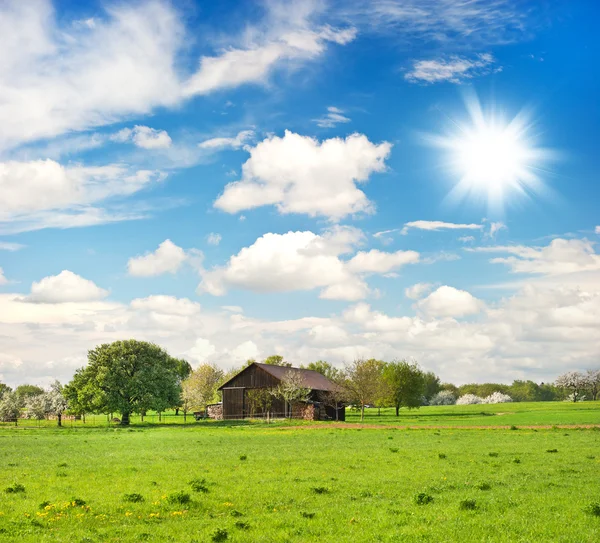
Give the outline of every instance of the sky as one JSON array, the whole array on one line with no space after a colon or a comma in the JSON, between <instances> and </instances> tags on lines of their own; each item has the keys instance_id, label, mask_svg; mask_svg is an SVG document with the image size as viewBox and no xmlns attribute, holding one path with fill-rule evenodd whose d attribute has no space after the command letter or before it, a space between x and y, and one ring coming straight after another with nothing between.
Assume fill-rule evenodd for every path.
<instances>
[{"instance_id":1,"label":"sky","mask_svg":"<svg viewBox=\"0 0 600 543\"><path fill-rule=\"evenodd\" d=\"M357 358L412 359L449 382L551 381L562 372L600 365L600 152L598 3L593 0L510 0L182 1L10 0L0 3L0 303L0 380L12 386L22 383L47 384L55 377L66 383L96 345L130 337L154 342L195 366L208 361L226 369L277 353L296 366L321 359L341 367Z\"/></svg>"}]
</instances>

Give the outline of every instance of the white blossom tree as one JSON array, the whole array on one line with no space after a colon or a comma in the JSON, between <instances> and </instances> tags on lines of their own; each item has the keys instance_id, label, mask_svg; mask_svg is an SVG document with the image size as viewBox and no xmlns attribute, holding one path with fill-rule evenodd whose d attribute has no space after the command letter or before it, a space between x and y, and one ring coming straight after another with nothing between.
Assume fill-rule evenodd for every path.
<instances>
[{"instance_id":1,"label":"white blossom tree","mask_svg":"<svg viewBox=\"0 0 600 543\"><path fill-rule=\"evenodd\" d=\"M564 374L558 377L555 382L556 386L564 389L570 391L569 399L573 401L573 402L582 401L584 393L587 387L587 378L582 372L572 371Z\"/></svg>"},{"instance_id":2,"label":"white blossom tree","mask_svg":"<svg viewBox=\"0 0 600 543\"><path fill-rule=\"evenodd\" d=\"M481 404L482 402L482 398L473 394L466 394L462 396L456 401L456 405L466 405Z\"/></svg>"},{"instance_id":3,"label":"white blossom tree","mask_svg":"<svg viewBox=\"0 0 600 543\"><path fill-rule=\"evenodd\" d=\"M448 390L443 390L434 395L430 400L429 404L433 406L438 405L454 405L457 401L455 396L453 392Z\"/></svg>"},{"instance_id":4,"label":"white blossom tree","mask_svg":"<svg viewBox=\"0 0 600 543\"><path fill-rule=\"evenodd\" d=\"M0 421L6 422L10 422L14 421L16 426L21 412L20 401L18 396L13 392L5 392L0 401Z\"/></svg>"},{"instance_id":5,"label":"white blossom tree","mask_svg":"<svg viewBox=\"0 0 600 543\"><path fill-rule=\"evenodd\" d=\"M597 400L600 394L600 369L595 369L593 370L587 370L585 377L587 382L587 390L593 401Z\"/></svg>"},{"instance_id":6,"label":"white blossom tree","mask_svg":"<svg viewBox=\"0 0 600 543\"><path fill-rule=\"evenodd\" d=\"M63 387L57 379L51 385L49 390L45 394L47 403L48 413L57 417L58 426L62 426L62 417L68 406L68 402L63 393Z\"/></svg>"},{"instance_id":7,"label":"white blossom tree","mask_svg":"<svg viewBox=\"0 0 600 543\"><path fill-rule=\"evenodd\" d=\"M275 396L284 400L286 408L289 406L289 416L292 417L292 408L294 403L303 402L307 401L310 393L310 389L306 387L304 380L300 372L290 369L283 377L279 385L273 391ZM287 412L283 414L287 417Z\"/></svg>"}]
</instances>

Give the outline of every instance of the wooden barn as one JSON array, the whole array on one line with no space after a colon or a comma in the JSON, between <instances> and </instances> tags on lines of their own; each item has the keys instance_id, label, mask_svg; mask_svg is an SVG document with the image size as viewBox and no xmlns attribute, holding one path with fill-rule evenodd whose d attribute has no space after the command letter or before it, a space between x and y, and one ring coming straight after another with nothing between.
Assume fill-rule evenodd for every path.
<instances>
[{"instance_id":1,"label":"wooden barn","mask_svg":"<svg viewBox=\"0 0 600 543\"><path fill-rule=\"evenodd\" d=\"M308 401L291 405L287 404L283 399L270 395L268 411L271 417L283 417L291 415L295 418L303 418L309 420L345 420L345 408L328 400L332 391L336 390L336 385L320 373L310 370L258 363L252 363L220 387L222 395L223 419L237 419L265 415L265 409L257 399L268 394L270 389L274 389L288 376L293 373L302 386L310 390Z\"/></svg>"}]
</instances>

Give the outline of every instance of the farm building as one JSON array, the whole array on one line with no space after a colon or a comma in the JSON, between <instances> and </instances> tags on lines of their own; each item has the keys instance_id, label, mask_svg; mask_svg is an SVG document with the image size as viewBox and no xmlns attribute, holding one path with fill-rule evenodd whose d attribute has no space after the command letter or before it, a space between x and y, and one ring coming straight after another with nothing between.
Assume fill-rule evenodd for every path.
<instances>
[{"instance_id":1,"label":"farm building","mask_svg":"<svg viewBox=\"0 0 600 543\"><path fill-rule=\"evenodd\" d=\"M334 383L318 372L310 370L257 363L252 363L224 384L218 389L222 391L222 415L224 419L234 419L258 416L263 416L268 412L271 417L282 417L289 416L311 420L345 420L345 408L331 401L331 396L336 387ZM310 390L307 402L296 402L291 405L280 398L268 393L276 387L291 376L303 387Z\"/></svg>"}]
</instances>

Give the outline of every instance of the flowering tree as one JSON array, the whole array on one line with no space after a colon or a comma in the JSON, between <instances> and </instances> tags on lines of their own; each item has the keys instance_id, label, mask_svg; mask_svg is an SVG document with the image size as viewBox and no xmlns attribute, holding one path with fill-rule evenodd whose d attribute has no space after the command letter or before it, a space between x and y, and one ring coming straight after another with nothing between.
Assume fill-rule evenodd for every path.
<instances>
[{"instance_id":1,"label":"flowering tree","mask_svg":"<svg viewBox=\"0 0 600 543\"><path fill-rule=\"evenodd\" d=\"M496 404L512 402L512 398L508 395L500 392L495 392L482 400L482 403L487 404Z\"/></svg>"},{"instance_id":2,"label":"flowering tree","mask_svg":"<svg viewBox=\"0 0 600 543\"><path fill-rule=\"evenodd\" d=\"M26 402L25 407L25 416L29 419L33 419L40 420L44 419L48 415L49 409L47 395L48 394L44 393L39 395L29 397Z\"/></svg>"},{"instance_id":3,"label":"flowering tree","mask_svg":"<svg viewBox=\"0 0 600 543\"><path fill-rule=\"evenodd\" d=\"M20 404L19 397L13 392L5 392L0 401L0 420L4 422L9 422L14 421L16 426L20 413Z\"/></svg>"},{"instance_id":4,"label":"flowering tree","mask_svg":"<svg viewBox=\"0 0 600 543\"><path fill-rule=\"evenodd\" d=\"M444 390L439 392L432 397L430 401L430 405L454 405L457 401L455 395L449 390Z\"/></svg>"},{"instance_id":5,"label":"flowering tree","mask_svg":"<svg viewBox=\"0 0 600 543\"><path fill-rule=\"evenodd\" d=\"M284 400L285 410L289 404L289 416L292 417L292 407L294 403L303 402L307 401L310 393L310 389L306 387L303 377L301 373L291 369L286 372L280 383L274 390L274 395Z\"/></svg>"},{"instance_id":6,"label":"flowering tree","mask_svg":"<svg viewBox=\"0 0 600 543\"><path fill-rule=\"evenodd\" d=\"M585 375L580 372L572 371L573 372L568 372L560 376L556 379L556 386L570 391L569 399L573 401L573 402L582 401L583 397L583 394L587 387L587 380Z\"/></svg>"},{"instance_id":7,"label":"flowering tree","mask_svg":"<svg viewBox=\"0 0 600 543\"><path fill-rule=\"evenodd\" d=\"M62 416L68 407L68 402L63 393L63 387L59 381L55 380L51 385L49 391L45 393L47 404L49 414L57 417L58 426L62 426Z\"/></svg>"},{"instance_id":8,"label":"flowering tree","mask_svg":"<svg viewBox=\"0 0 600 543\"><path fill-rule=\"evenodd\" d=\"M216 400L218 395L217 390L218 386L223 382L224 376L224 371L212 364L205 363L201 365L189 375L189 377L182 382L182 405L185 421L187 413L190 409L205 409L207 405Z\"/></svg>"},{"instance_id":9,"label":"flowering tree","mask_svg":"<svg viewBox=\"0 0 600 543\"><path fill-rule=\"evenodd\" d=\"M600 392L600 369L596 369L594 370L587 370L586 374L587 388L592 400L594 401L598 399Z\"/></svg>"},{"instance_id":10,"label":"flowering tree","mask_svg":"<svg viewBox=\"0 0 600 543\"><path fill-rule=\"evenodd\" d=\"M466 394L462 396L456 401L456 405L466 405L481 404L482 402L482 398L473 394Z\"/></svg>"}]
</instances>

